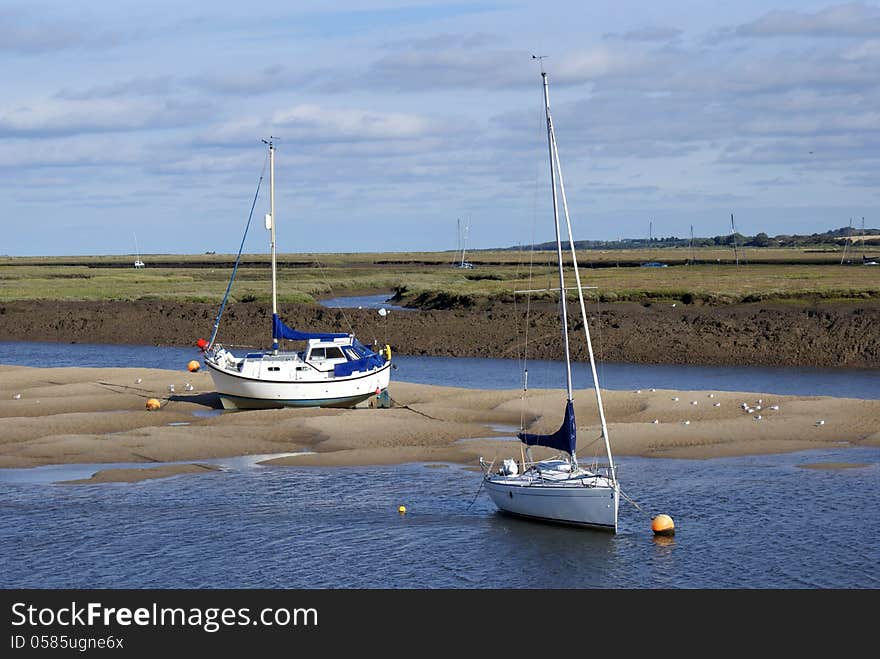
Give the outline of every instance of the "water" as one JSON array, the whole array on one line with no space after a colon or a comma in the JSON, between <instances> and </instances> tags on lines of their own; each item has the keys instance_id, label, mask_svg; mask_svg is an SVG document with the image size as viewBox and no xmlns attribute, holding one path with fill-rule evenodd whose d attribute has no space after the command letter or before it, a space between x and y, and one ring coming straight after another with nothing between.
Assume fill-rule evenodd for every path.
<instances>
[{"instance_id":1,"label":"water","mask_svg":"<svg viewBox=\"0 0 880 659\"><path fill-rule=\"evenodd\" d=\"M68 486L0 482L1 588L715 588L880 588L880 534L876 522L876 500L880 482L880 449L853 449L703 461L620 458L620 474L626 491L651 513L666 512L676 520L675 538L654 538L648 516L623 503L617 535L521 521L498 514L484 492L477 495L480 474L457 465L317 469L239 464L226 471L131 484ZM820 461L864 462L868 467L838 470L803 470L797 464ZM404 516L396 511L401 503L408 509Z\"/></svg>"},{"instance_id":2,"label":"water","mask_svg":"<svg viewBox=\"0 0 880 659\"><path fill-rule=\"evenodd\" d=\"M55 482L86 477L99 468L130 465L69 465L0 471L0 588L840 588L880 588L880 539L875 505L880 491L880 448L838 448L788 454L695 461L621 456L617 459L623 489L645 512L622 500L618 535L521 521L501 515L480 488L480 474L466 465L424 464L354 468L263 467L256 464L257 457L212 460L222 471L134 483L67 486ZM784 369L604 366L604 385L614 388L736 389L749 391L877 397L876 372ZM183 368L198 352L193 348L0 343L0 363L24 365ZM394 379L464 386L513 388L519 380L515 361L398 357ZM530 386L557 386L559 364L534 362L530 366ZM675 538L655 538L650 532L650 516L662 512L675 518ZM820 462L864 463L852 469L812 470L797 465Z\"/></svg>"},{"instance_id":3,"label":"water","mask_svg":"<svg viewBox=\"0 0 880 659\"><path fill-rule=\"evenodd\" d=\"M321 301L320 305L330 308L379 309L383 308L387 310L414 311L412 309L388 303L389 294L380 294L378 295L340 297Z\"/></svg>"},{"instance_id":4,"label":"water","mask_svg":"<svg viewBox=\"0 0 880 659\"><path fill-rule=\"evenodd\" d=\"M880 395L880 369L839 369L781 368L738 366L684 366L607 363L599 366L599 378L603 388L616 390L657 389L736 391L790 395L815 395L875 399ZM181 370L193 359L200 360L201 354L196 347L176 347L16 342L0 342L0 364L55 367L138 367ZM392 380L438 385L485 389L517 389L521 382L521 368L516 360L393 355ZM530 388L559 388L563 386L561 361L530 361L528 365ZM574 363L573 380L576 388L592 387L588 363Z\"/></svg>"}]
</instances>

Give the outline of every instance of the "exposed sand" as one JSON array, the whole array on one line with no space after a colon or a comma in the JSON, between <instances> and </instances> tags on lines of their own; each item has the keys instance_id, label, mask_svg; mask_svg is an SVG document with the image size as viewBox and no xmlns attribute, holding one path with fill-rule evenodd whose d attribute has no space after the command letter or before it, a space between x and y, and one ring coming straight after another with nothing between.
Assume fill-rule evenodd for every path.
<instances>
[{"instance_id":1,"label":"exposed sand","mask_svg":"<svg viewBox=\"0 0 880 659\"><path fill-rule=\"evenodd\" d=\"M130 483L185 474L204 473L210 471L216 471L220 468L211 465L191 464L178 465L178 464L148 468L122 469L114 469L100 470L87 479L81 479L58 482L62 484L85 484L108 483Z\"/></svg>"},{"instance_id":2,"label":"exposed sand","mask_svg":"<svg viewBox=\"0 0 880 659\"><path fill-rule=\"evenodd\" d=\"M221 413L209 373L135 368L36 368L0 365L0 468L25 467L64 463L183 462L234 456L308 452L269 461L279 465L341 466L440 461L476 465L481 455L488 461L520 456L520 443L512 438L523 417L530 431L554 431L562 419L563 393L557 390L532 390L523 404L519 390L485 391L392 382L390 392L396 406L386 410L362 406L355 409L285 409ZM714 457L786 452L827 447L880 445L880 400L701 391L603 391L613 454L701 459ZM580 461L603 454L594 399L590 390L575 395ZM162 469L110 470L85 482L127 481L206 471L201 465L158 465ZM144 407L148 398L160 398L163 407L151 412ZM754 411L743 411L741 403L748 403Z\"/></svg>"}]
</instances>

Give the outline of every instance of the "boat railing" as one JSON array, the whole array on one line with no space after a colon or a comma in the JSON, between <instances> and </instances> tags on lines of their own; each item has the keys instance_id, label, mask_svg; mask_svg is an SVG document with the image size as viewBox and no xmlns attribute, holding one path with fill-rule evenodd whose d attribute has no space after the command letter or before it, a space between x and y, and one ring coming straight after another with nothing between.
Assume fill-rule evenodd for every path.
<instances>
[{"instance_id":1,"label":"boat railing","mask_svg":"<svg viewBox=\"0 0 880 659\"><path fill-rule=\"evenodd\" d=\"M521 460L505 460L493 474L492 469L495 463L495 458L488 465L481 455L479 462L481 468L486 476L494 475L503 476L517 476L531 471L544 481L546 475L553 473L559 474L572 473L571 464L566 461L559 460L569 465L569 470L550 467L547 463L557 459L547 459L535 461ZM596 476L616 481L617 477L617 467L595 461L588 465L578 464L579 468ZM515 472L509 468L510 462L516 466Z\"/></svg>"}]
</instances>

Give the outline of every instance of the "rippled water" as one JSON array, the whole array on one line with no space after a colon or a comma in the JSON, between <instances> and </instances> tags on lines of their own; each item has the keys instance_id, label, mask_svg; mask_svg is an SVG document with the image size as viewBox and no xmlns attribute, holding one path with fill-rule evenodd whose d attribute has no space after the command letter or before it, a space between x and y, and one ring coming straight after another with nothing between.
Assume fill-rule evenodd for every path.
<instances>
[{"instance_id":1,"label":"rippled water","mask_svg":"<svg viewBox=\"0 0 880 659\"><path fill-rule=\"evenodd\" d=\"M456 465L318 469L256 466L239 462L226 471L131 484L71 486L0 482L1 588L253 588L880 588L880 543L876 507L880 481L880 450L854 448L783 455L700 461L620 457L620 473L625 490L646 512L622 503L618 535L516 520L498 513L484 492L478 493L480 474ZM669 513L676 522L676 537L662 540L651 535L649 513ZM802 469L797 464L823 462L865 462L867 467L832 470ZM401 503L408 508L404 516L396 511Z\"/></svg>"}]
</instances>

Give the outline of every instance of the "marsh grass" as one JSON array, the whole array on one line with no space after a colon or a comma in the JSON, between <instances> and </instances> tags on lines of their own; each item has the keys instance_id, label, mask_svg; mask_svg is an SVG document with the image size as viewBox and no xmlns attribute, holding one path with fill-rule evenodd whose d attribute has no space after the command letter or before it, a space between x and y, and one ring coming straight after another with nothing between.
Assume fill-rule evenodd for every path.
<instances>
[{"instance_id":1,"label":"marsh grass","mask_svg":"<svg viewBox=\"0 0 880 659\"><path fill-rule=\"evenodd\" d=\"M427 308L467 307L481 300L511 302L516 290L558 287L554 252L475 252L475 269L454 269L452 252L432 253L279 255L278 287L280 303L306 303L354 291L396 291L404 302ZM880 267L841 264L828 262L790 263L752 258L741 265L707 263L659 268L626 267L645 260L662 260L657 252L678 253L679 249L633 251L622 261L620 252L614 252L620 267L608 266L607 253L590 251L578 254L583 285L597 287L585 291L587 298L604 302L678 300L688 304L722 304L740 302L830 300L880 300ZM165 255L161 258L146 256L147 268L131 268L126 257L0 258L0 301L23 300L163 300L187 302L219 303L223 297L233 268L231 255ZM268 257L248 256L239 269L230 295L234 301L269 302L271 289ZM559 294L553 290L532 294L533 299L555 300ZM804 251L784 250L790 260Z\"/></svg>"}]
</instances>

